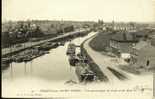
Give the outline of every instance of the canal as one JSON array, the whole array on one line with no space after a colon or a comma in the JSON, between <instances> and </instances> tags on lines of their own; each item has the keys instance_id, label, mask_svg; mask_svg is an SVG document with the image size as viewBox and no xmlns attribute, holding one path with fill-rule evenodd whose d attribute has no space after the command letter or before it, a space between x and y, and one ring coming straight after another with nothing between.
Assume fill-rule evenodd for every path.
<instances>
[{"instance_id":1,"label":"canal","mask_svg":"<svg viewBox=\"0 0 155 99\"><path fill-rule=\"evenodd\" d=\"M44 55L35 59L30 62L24 63L12 63L9 68L5 69L7 70L2 71L2 95L8 95L8 91L9 92L13 94L12 92L15 92L15 90L19 90L33 88L33 87L38 88L45 87L44 85L48 83L49 85L53 83L54 82L58 83L65 84L67 81L72 80L78 83L78 79L75 73L74 68L75 67L70 67L68 60L68 56L66 54L67 47L70 42L68 42L70 41L66 42L64 46L60 46L54 49L51 49L49 54ZM83 37L79 37L72 40L71 42L72 42L77 45L79 45L86 39L94 35L95 33L96 32L92 32L87 35ZM75 52L79 52L80 48L75 49L78 50ZM47 88L49 87L47 86L46 86Z\"/></svg>"}]
</instances>

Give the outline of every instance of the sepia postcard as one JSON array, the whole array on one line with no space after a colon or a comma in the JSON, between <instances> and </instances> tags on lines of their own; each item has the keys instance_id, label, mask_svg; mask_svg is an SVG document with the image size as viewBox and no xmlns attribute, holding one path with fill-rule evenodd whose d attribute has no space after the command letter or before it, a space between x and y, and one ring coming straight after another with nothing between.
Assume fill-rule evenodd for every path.
<instances>
[{"instance_id":1,"label":"sepia postcard","mask_svg":"<svg viewBox=\"0 0 155 99\"><path fill-rule=\"evenodd\" d=\"M1 0L2 4L1 43L1 74L2 98L38 98L45 99L43 98L56 99L155 99L155 0Z\"/></svg>"}]
</instances>

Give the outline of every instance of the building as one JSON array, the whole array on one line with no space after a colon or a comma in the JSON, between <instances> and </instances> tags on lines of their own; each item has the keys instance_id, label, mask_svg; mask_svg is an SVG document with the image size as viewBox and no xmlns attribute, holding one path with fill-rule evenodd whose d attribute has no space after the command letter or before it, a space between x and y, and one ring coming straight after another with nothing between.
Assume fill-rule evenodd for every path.
<instances>
[{"instance_id":1,"label":"building","mask_svg":"<svg viewBox=\"0 0 155 99\"><path fill-rule=\"evenodd\" d=\"M117 33L115 34L114 34L110 40L110 47L111 47L113 52L119 55L120 57L125 58L129 58L130 56L130 51L133 45L137 43L138 41L134 36L134 35L129 34L131 33Z\"/></svg>"},{"instance_id":2,"label":"building","mask_svg":"<svg viewBox=\"0 0 155 99\"><path fill-rule=\"evenodd\" d=\"M155 66L155 47L153 46L149 43L144 41L140 41L140 42L136 44L133 48L133 52L135 55L135 59L136 57L137 61L136 65L139 66L149 66L150 67Z\"/></svg>"},{"instance_id":3,"label":"building","mask_svg":"<svg viewBox=\"0 0 155 99\"><path fill-rule=\"evenodd\" d=\"M154 46L155 46L155 33L154 35L150 35L151 45Z\"/></svg>"}]
</instances>

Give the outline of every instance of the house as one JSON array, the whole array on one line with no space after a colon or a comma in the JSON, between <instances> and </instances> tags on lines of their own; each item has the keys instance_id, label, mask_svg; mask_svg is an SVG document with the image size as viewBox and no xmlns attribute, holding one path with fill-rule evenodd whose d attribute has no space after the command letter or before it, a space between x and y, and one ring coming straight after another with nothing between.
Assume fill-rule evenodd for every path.
<instances>
[{"instance_id":1,"label":"house","mask_svg":"<svg viewBox=\"0 0 155 99\"><path fill-rule=\"evenodd\" d=\"M134 44L135 44L139 41L134 37L134 35L129 34L131 33L117 33L115 34L114 34L110 40L110 47L111 47L113 52L119 55L120 57L125 58L129 58L130 56L130 50Z\"/></svg>"},{"instance_id":2,"label":"house","mask_svg":"<svg viewBox=\"0 0 155 99\"><path fill-rule=\"evenodd\" d=\"M151 44L153 46L155 46L155 34L150 36Z\"/></svg>"},{"instance_id":3,"label":"house","mask_svg":"<svg viewBox=\"0 0 155 99\"><path fill-rule=\"evenodd\" d=\"M144 47L148 45L148 42L144 41L140 41L136 44L134 44L136 45L131 48L133 48L131 52L132 54L137 55L138 55L138 51L142 49Z\"/></svg>"},{"instance_id":4,"label":"house","mask_svg":"<svg viewBox=\"0 0 155 99\"><path fill-rule=\"evenodd\" d=\"M133 49L134 52L132 53L136 54L135 59L136 57L137 61L136 65L139 66L152 66L150 67L155 66L155 47L153 46L149 43L144 41L140 41L140 42L136 44L133 48L134 50Z\"/></svg>"}]
</instances>

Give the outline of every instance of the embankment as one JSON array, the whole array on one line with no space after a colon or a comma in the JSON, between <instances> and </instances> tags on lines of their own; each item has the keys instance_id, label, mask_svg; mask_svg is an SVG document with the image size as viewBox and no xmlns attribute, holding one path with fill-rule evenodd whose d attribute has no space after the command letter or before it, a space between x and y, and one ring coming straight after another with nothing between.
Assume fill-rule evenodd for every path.
<instances>
[{"instance_id":1,"label":"embankment","mask_svg":"<svg viewBox=\"0 0 155 99\"><path fill-rule=\"evenodd\" d=\"M81 54L86 56L88 60L88 65L89 63L90 68L96 75L100 81L105 81L105 82L109 81L107 77L106 75L105 77L105 75L101 70L99 67L93 60L87 52L87 51L84 47L84 43L89 39L91 39L89 38L87 39L82 43L80 47L81 49ZM93 37L97 35L95 35L91 37L92 38Z\"/></svg>"}]
</instances>

